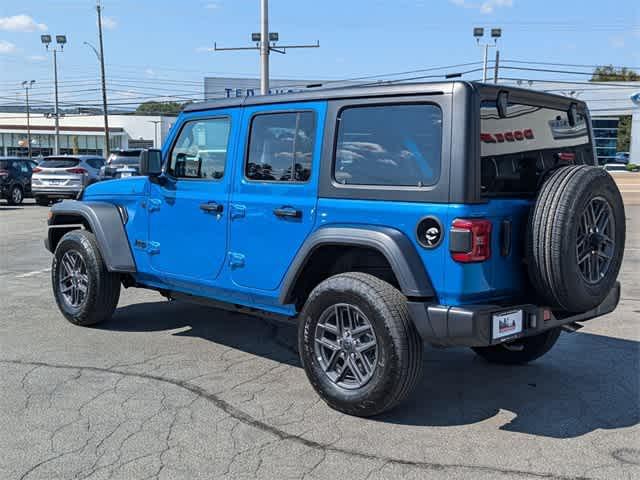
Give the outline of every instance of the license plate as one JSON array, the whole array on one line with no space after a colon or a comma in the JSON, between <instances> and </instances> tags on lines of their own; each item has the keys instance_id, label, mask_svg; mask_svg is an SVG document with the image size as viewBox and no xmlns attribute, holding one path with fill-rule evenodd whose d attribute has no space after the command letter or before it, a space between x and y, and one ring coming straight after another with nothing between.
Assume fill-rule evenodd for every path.
<instances>
[{"instance_id":1,"label":"license plate","mask_svg":"<svg viewBox=\"0 0 640 480\"><path fill-rule=\"evenodd\" d=\"M48 183L52 185L56 185L64 183L63 182L63 180L49 180Z\"/></svg>"},{"instance_id":2,"label":"license plate","mask_svg":"<svg viewBox=\"0 0 640 480\"><path fill-rule=\"evenodd\" d=\"M121 178L130 177L131 177L131 173L129 172L122 172L121 174Z\"/></svg>"},{"instance_id":3,"label":"license plate","mask_svg":"<svg viewBox=\"0 0 640 480\"><path fill-rule=\"evenodd\" d=\"M492 315L492 336L494 340L501 339L515 335L522 332L523 328L523 310L512 310L514 311L503 312Z\"/></svg>"}]
</instances>

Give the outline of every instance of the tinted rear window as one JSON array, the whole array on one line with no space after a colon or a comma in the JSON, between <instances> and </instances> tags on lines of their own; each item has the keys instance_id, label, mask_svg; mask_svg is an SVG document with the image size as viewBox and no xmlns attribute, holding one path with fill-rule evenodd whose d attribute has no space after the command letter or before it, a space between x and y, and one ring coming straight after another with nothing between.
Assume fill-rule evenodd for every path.
<instances>
[{"instance_id":1,"label":"tinted rear window","mask_svg":"<svg viewBox=\"0 0 640 480\"><path fill-rule=\"evenodd\" d=\"M112 153L106 163L112 164L121 165L137 165L139 162L140 151L135 150L133 151L126 151L116 152Z\"/></svg>"},{"instance_id":2,"label":"tinted rear window","mask_svg":"<svg viewBox=\"0 0 640 480\"><path fill-rule=\"evenodd\" d=\"M441 163L442 125L442 112L438 106L427 104L410 104L363 107L353 107L342 110L340 116L334 168L334 178L338 183L356 185L417 186L427 186L435 184L439 180Z\"/></svg>"},{"instance_id":3,"label":"tinted rear window","mask_svg":"<svg viewBox=\"0 0 640 480\"><path fill-rule=\"evenodd\" d=\"M0 169L8 169L9 163L8 161L4 160L0 160Z\"/></svg>"},{"instance_id":4,"label":"tinted rear window","mask_svg":"<svg viewBox=\"0 0 640 480\"><path fill-rule=\"evenodd\" d=\"M77 166L79 163L79 159L65 158L47 158L42 161L39 165L39 167L44 168L68 168Z\"/></svg>"},{"instance_id":5,"label":"tinted rear window","mask_svg":"<svg viewBox=\"0 0 640 480\"><path fill-rule=\"evenodd\" d=\"M540 186L540 179L551 169L560 164L590 164L593 157L588 128L584 116L578 114L578 120L575 126L569 126L567 112L542 107L519 104L508 104L507 118L500 118L494 101L483 101L481 105L481 138L482 194L486 196L526 196L534 194Z\"/></svg>"}]
</instances>

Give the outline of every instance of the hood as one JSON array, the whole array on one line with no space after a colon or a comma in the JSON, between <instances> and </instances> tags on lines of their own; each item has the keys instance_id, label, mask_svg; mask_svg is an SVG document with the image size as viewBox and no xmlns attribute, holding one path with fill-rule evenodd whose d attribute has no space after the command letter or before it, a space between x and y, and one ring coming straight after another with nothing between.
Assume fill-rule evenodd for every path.
<instances>
[{"instance_id":1,"label":"hood","mask_svg":"<svg viewBox=\"0 0 640 480\"><path fill-rule=\"evenodd\" d=\"M103 197L107 196L111 197L119 195L143 195L145 194L148 182L148 177L137 176L121 179L116 179L103 182L99 182L92 184L85 189L83 195L83 200L91 199L89 197Z\"/></svg>"}]
</instances>

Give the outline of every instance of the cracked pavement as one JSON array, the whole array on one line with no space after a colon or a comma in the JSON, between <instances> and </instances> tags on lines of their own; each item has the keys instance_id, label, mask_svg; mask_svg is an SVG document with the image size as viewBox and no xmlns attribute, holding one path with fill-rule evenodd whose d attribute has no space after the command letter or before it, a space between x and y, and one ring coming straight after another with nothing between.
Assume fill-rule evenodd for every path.
<instances>
[{"instance_id":1,"label":"cracked pavement","mask_svg":"<svg viewBox=\"0 0 640 480\"><path fill-rule=\"evenodd\" d=\"M0 479L208 479L221 478L308 479L331 478L366 479L408 478L477 479L501 478L640 479L640 285L637 272L640 266L640 207L627 207L628 237L622 276L624 298L615 313L587 323L578 333L562 335L556 347L543 358L525 367L490 366L467 349L426 349L423 380L408 401L392 412L373 419L352 418L328 409L310 387L296 355L296 326L166 300L152 291L124 290L114 319L96 328L75 327L64 320L52 297L48 268L51 258L42 245L47 209L28 203L20 208L0 206Z\"/></svg>"}]
</instances>

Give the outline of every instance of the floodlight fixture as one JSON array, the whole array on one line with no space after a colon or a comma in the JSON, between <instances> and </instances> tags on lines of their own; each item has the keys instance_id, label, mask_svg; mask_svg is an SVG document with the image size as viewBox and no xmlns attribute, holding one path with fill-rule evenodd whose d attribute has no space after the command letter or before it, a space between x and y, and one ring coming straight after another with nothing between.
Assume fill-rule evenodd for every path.
<instances>
[{"instance_id":1,"label":"floodlight fixture","mask_svg":"<svg viewBox=\"0 0 640 480\"><path fill-rule=\"evenodd\" d=\"M473 30L473 35L478 39L484 36L484 28L482 27L475 27Z\"/></svg>"},{"instance_id":2,"label":"floodlight fixture","mask_svg":"<svg viewBox=\"0 0 640 480\"><path fill-rule=\"evenodd\" d=\"M491 31L491 37L495 39L500 38L502 33L502 32L501 28L492 28Z\"/></svg>"}]
</instances>

